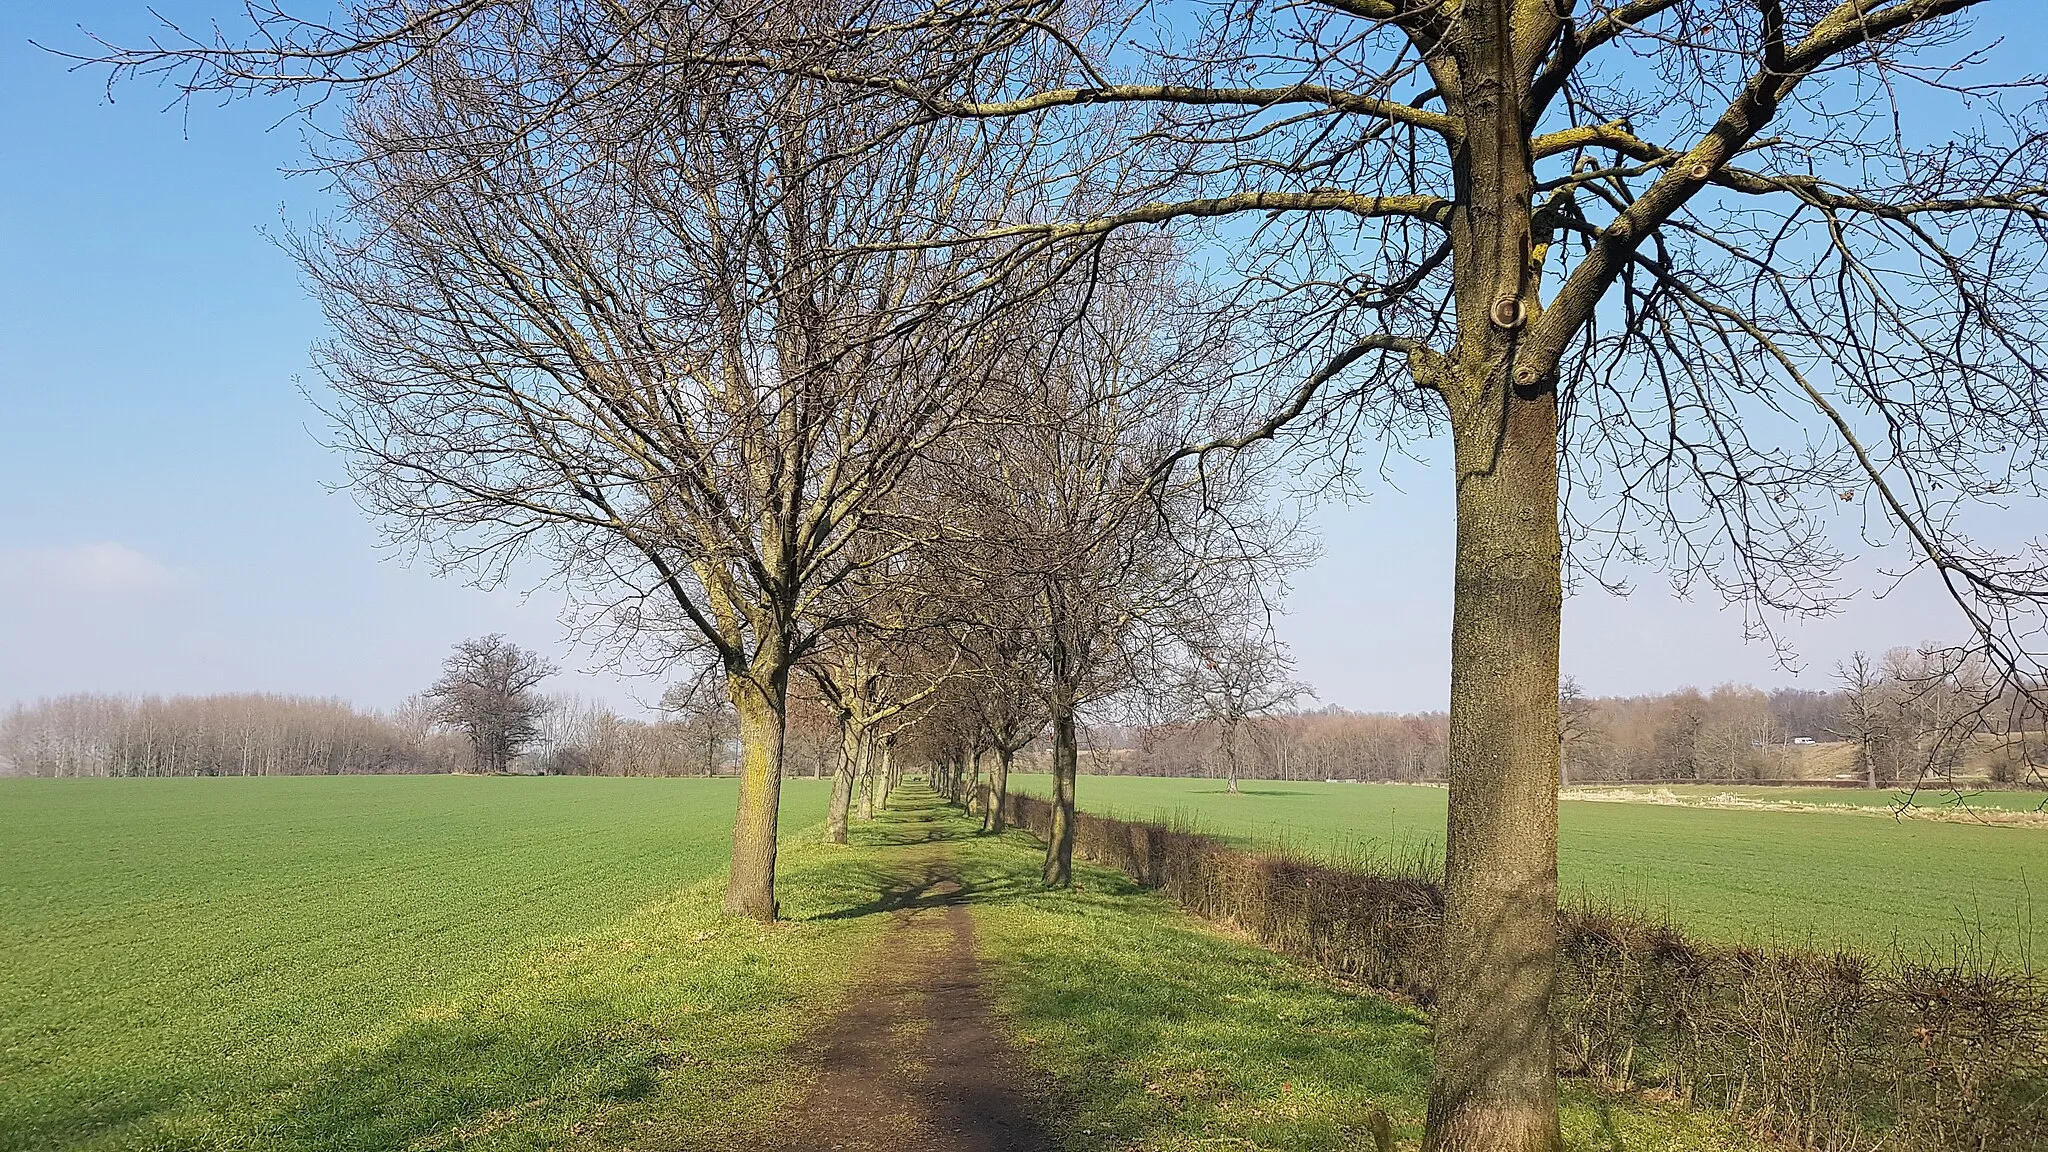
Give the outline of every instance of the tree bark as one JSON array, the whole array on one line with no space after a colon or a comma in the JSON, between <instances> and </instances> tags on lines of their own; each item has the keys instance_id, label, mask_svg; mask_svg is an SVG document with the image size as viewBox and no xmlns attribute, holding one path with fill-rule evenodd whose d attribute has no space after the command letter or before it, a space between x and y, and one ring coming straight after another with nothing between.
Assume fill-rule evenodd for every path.
<instances>
[{"instance_id":1,"label":"tree bark","mask_svg":"<svg viewBox=\"0 0 2048 1152\"><path fill-rule=\"evenodd\" d=\"M1549 1152L1560 1147L1549 1001L1557 962L1556 855L1559 750L1559 639L1562 598L1557 492L1557 409L1554 391L1524 392L1495 386L1457 422L1457 534L1453 629L1443 967L1435 1013L1435 1058L1425 1148L1431 1152Z\"/></svg>"},{"instance_id":2,"label":"tree bark","mask_svg":"<svg viewBox=\"0 0 2048 1152\"><path fill-rule=\"evenodd\" d=\"M831 798L829 803L826 838L829 843L844 844L848 842L848 818L860 765L862 741L860 729L842 719L840 755L834 772Z\"/></svg>"},{"instance_id":3,"label":"tree bark","mask_svg":"<svg viewBox=\"0 0 2048 1152\"><path fill-rule=\"evenodd\" d=\"M860 773L857 779L859 789L858 806L858 818L864 821L873 820L876 799L875 762L872 735L864 732L861 738L860 753Z\"/></svg>"},{"instance_id":4,"label":"tree bark","mask_svg":"<svg viewBox=\"0 0 2048 1152\"><path fill-rule=\"evenodd\" d=\"M877 808L886 808L890 794L893 789L893 738L884 740L877 776L875 803Z\"/></svg>"},{"instance_id":5,"label":"tree bark","mask_svg":"<svg viewBox=\"0 0 2048 1152\"><path fill-rule=\"evenodd\" d=\"M991 834L1000 834L1005 828L1005 807L1007 799L1007 783L1014 750L999 747L996 765L992 773L990 805L984 815L984 830Z\"/></svg>"},{"instance_id":6,"label":"tree bark","mask_svg":"<svg viewBox=\"0 0 2048 1152\"><path fill-rule=\"evenodd\" d=\"M1053 786L1052 821L1041 879L1047 888L1063 888L1071 885L1071 866L1074 841L1075 791L1078 762L1076 721L1071 706L1055 705L1051 722Z\"/></svg>"},{"instance_id":7,"label":"tree bark","mask_svg":"<svg viewBox=\"0 0 2048 1152\"><path fill-rule=\"evenodd\" d=\"M729 676L727 685L740 722L741 754L738 810L734 828L731 870L724 905L725 913L769 921L778 915L774 891L777 826L785 728L786 669L772 669L766 672Z\"/></svg>"},{"instance_id":8,"label":"tree bark","mask_svg":"<svg viewBox=\"0 0 2048 1152\"><path fill-rule=\"evenodd\" d=\"M1557 964L1556 850L1560 739L1561 539L1558 524L1558 410L1554 367L1533 354L1518 365L1519 341L1540 310L1532 251L1533 162L1527 121L1527 66L1517 55L1542 50L1532 22L1556 17L1517 8L1513 0L1474 0L1462 8L1467 29L1446 100L1464 123L1453 149L1455 205L1449 216L1458 340L1450 360L1433 366L1454 434L1457 526L1448 743L1449 804L1445 868L1443 958L1434 1010L1435 1050L1423 1152L1554 1152L1561 1148L1549 1003Z\"/></svg>"}]
</instances>

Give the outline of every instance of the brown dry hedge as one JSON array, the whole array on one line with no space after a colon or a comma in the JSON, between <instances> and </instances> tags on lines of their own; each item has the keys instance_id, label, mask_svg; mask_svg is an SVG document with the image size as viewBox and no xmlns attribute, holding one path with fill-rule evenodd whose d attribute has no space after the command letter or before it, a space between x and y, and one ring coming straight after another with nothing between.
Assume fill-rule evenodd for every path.
<instances>
[{"instance_id":1,"label":"brown dry hedge","mask_svg":"<svg viewBox=\"0 0 2048 1152\"><path fill-rule=\"evenodd\" d=\"M1552 1002L1560 1070L1613 1087L1638 1088L1698 1106L1721 1108L1748 1125L1806 1147L1829 1150L1935 1149L1976 1152L2048 1151L2048 990L2031 974L1998 969L1961 955L1947 962L1703 944L1667 926L1599 910L1567 908L1560 916L1560 971ZM1212 837L1083 813L1076 821L1076 856L1118 870L1199 915L1346 979L1398 994L1427 1009L1433 998L1443 899L1434 878L1420 872L1383 875L1233 847ZM1041 798L1011 794L1007 820L1043 837L1050 824L1050 804Z\"/></svg>"}]
</instances>

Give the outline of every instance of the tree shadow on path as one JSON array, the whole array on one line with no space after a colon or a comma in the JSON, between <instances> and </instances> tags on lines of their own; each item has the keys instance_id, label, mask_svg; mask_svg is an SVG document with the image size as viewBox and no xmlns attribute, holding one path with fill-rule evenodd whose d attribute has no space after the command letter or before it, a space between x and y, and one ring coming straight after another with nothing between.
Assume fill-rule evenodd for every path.
<instances>
[{"instance_id":1,"label":"tree shadow on path","mask_svg":"<svg viewBox=\"0 0 2048 1152\"><path fill-rule=\"evenodd\" d=\"M967 904L1025 890L1023 880L1011 873L965 868L951 859L945 843L968 834L932 794L906 788L897 805L863 831L864 842L903 849L879 856L838 879L850 887L858 878L872 881L875 898L819 915L818 920L889 914L895 918L845 1010L813 1036L802 1058L810 1066L811 1088L806 1098L783 1121L766 1147L777 1152L818 1150L930 1152L1053 1152L1058 1147L1042 1120L1046 1105L1022 1059L1001 1036L984 982Z\"/></svg>"}]
</instances>

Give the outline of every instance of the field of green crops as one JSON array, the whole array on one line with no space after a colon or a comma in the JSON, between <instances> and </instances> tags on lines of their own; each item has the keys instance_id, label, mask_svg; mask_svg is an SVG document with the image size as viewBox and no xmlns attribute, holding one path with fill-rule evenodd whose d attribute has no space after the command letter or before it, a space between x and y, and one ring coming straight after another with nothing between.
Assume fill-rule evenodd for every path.
<instances>
[{"instance_id":1,"label":"field of green crops","mask_svg":"<svg viewBox=\"0 0 2048 1152\"><path fill-rule=\"evenodd\" d=\"M856 828L851 848L817 844L824 785L788 781L778 890L786 919L770 927L718 914L734 789L731 780L346 778L0 781L0 1152L439 1152L581 1152L761 1146L805 1099L808 1032L860 994L894 920L880 894L927 883L934 851L957 867L979 926L992 991L1029 1062L1075 1109L1055 1119L1059 1144L1083 1152L1168 1152L1209 1145L1334 1152L1359 1146L1361 1124L1381 1108L1410 1142L1419 1134L1428 1067L1428 1031L1419 1013L1328 983L1292 962L1207 930L1158 898L1087 867L1073 893L1040 890L1040 846L1027 835L972 837L969 820L911 788L908 807ZM1728 1152L1757 1146L1718 1117L1572 1085L1563 1106L1573 1152L1618 1146Z\"/></svg>"},{"instance_id":2,"label":"field of green crops","mask_svg":"<svg viewBox=\"0 0 2048 1152\"><path fill-rule=\"evenodd\" d=\"M1568 898L1664 917L1699 936L1720 940L1943 953L1959 945L2009 964L2048 962L2048 827L1991 826L1848 812L1762 811L1567 800L1561 811L1560 873ZM1083 810L1178 824L1251 845L1281 846L1303 854L1340 860L1440 858L1447 795L1442 788L1397 785L1249 782L1233 797L1219 780L1083 776L1077 796ZM1884 804L1891 794L1812 789L1784 800ZM2040 804L2040 794L1978 797L1987 807L2024 808ZM1019 775L1019 787L1044 795L1044 776Z\"/></svg>"},{"instance_id":3,"label":"field of green crops","mask_svg":"<svg viewBox=\"0 0 2048 1152\"><path fill-rule=\"evenodd\" d=\"M867 930L721 925L715 914L735 797L732 780L305 778L0 781L0 1150L236 1147L385 1150L561 1130L560 1118L622 1110L685 1115L690 1094L718 1098L735 1113L792 1036L792 1003L833 998ZM789 782L785 824L809 840L824 812L822 784Z\"/></svg>"}]
</instances>

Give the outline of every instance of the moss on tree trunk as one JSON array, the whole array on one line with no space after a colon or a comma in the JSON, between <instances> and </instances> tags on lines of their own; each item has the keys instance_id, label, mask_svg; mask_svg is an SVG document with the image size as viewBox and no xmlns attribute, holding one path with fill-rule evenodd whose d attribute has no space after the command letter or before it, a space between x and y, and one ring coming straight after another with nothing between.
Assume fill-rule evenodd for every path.
<instances>
[{"instance_id":1,"label":"moss on tree trunk","mask_svg":"<svg viewBox=\"0 0 2048 1152\"><path fill-rule=\"evenodd\" d=\"M1005 828L1005 817L1004 808L1007 798L1007 784L1014 751L1006 748L998 749L997 760L992 772L990 805L984 816L984 829L991 834L1001 833Z\"/></svg>"},{"instance_id":2,"label":"moss on tree trunk","mask_svg":"<svg viewBox=\"0 0 2048 1152\"><path fill-rule=\"evenodd\" d=\"M1051 724L1053 783L1052 824L1049 831L1046 856L1042 872L1043 883L1048 887L1064 888L1071 884L1071 868L1074 839L1076 778L1078 767L1078 754L1076 721L1071 707L1055 707Z\"/></svg>"},{"instance_id":3,"label":"moss on tree trunk","mask_svg":"<svg viewBox=\"0 0 2048 1152\"><path fill-rule=\"evenodd\" d=\"M766 675L746 674L729 676L729 692L738 715L741 746L738 809L734 828L731 870L724 905L726 913L773 921L777 913L774 886L777 826L785 728L786 670L774 669Z\"/></svg>"}]
</instances>

